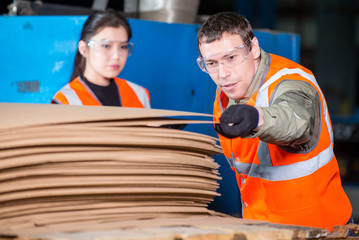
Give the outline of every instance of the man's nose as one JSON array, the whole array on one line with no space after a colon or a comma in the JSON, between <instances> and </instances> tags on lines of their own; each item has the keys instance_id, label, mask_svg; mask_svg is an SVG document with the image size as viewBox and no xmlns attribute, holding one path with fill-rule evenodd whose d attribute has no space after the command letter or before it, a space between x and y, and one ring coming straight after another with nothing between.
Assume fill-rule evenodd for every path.
<instances>
[{"instance_id":1,"label":"man's nose","mask_svg":"<svg viewBox=\"0 0 359 240\"><path fill-rule=\"evenodd\" d=\"M220 78L224 78L224 77L228 76L228 70L224 65L224 64L220 62L217 64L217 68L218 74Z\"/></svg>"}]
</instances>

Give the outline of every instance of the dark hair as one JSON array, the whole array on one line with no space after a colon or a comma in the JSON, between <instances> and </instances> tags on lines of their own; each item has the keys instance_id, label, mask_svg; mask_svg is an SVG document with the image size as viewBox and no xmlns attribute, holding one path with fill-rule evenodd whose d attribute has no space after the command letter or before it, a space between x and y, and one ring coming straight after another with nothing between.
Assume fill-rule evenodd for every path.
<instances>
[{"instance_id":1,"label":"dark hair","mask_svg":"<svg viewBox=\"0 0 359 240\"><path fill-rule=\"evenodd\" d=\"M95 35L105 27L114 27L116 28L122 26L124 27L128 35L128 41L132 36L132 32L129 24L126 18L116 11L111 9L104 10L106 11L100 10L96 10L91 13L88 18L85 22L82 30L80 40L87 42ZM71 76L70 81L78 76L82 76L85 68L86 60L80 53L78 49L77 50L74 62L73 71Z\"/></svg>"},{"instance_id":2,"label":"dark hair","mask_svg":"<svg viewBox=\"0 0 359 240\"><path fill-rule=\"evenodd\" d=\"M210 16L200 28L197 35L197 42L198 50L201 43L205 42L206 43L210 43L221 39L223 34L226 33L233 35L240 35L243 41L250 49L251 45L249 40L253 39L254 35L251 24L249 22L246 18L239 14L234 12L222 12Z\"/></svg>"}]
</instances>

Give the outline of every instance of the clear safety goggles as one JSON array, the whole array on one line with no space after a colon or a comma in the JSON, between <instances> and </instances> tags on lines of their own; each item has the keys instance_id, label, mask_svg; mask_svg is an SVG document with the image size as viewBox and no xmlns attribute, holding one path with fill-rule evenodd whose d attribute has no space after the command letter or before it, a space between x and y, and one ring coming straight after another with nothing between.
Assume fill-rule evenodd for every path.
<instances>
[{"instance_id":1,"label":"clear safety goggles","mask_svg":"<svg viewBox=\"0 0 359 240\"><path fill-rule=\"evenodd\" d=\"M134 44L130 42L126 42L107 40L88 40L87 44L93 51L97 52L106 56L110 56L114 51L118 51L121 56L127 56L127 57L131 55L134 47Z\"/></svg>"},{"instance_id":2,"label":"clear safety goggles","mask_svg":"<svg viewBox=\"0 0 359 240\"><path fill-rule=\"evenodd\" d=\"M210 74L219 72L219 64L223 64L224 67L230 68L238 66L246 60L249 54L249 48L244 42L244 44L226 51L203 57L199 57L197 58L197 62L201 70L205 72ZM213 59L220 59L219 61Z\"/></svg>"}]
</instances>

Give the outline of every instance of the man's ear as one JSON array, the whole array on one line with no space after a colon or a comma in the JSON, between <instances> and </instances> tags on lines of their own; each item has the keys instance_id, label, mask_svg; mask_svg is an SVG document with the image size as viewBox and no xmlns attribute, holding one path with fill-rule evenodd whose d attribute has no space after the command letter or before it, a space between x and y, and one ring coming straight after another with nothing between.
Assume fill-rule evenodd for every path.
<instances>
[{"instance_id":1,"label":"man's ear","mask_svg":"<svg viewBox=\"0 0 359 240\"><path fill-rule=\"evenodd\" d=\"M260 49L258 41L259 40L255 37L253 37L252 41L251 39L252 45L252 51L251 49L254 59L258 59L260 56Z\"/></svg>"},{"instance_id":2,"label":"man's ear","mask_svg":"<svg viewBox=\"0 0 359 240\"><path fill-rule=\"evenodd\" d=\"M81 40L80 40L78 44L78 49L80 53L83 57L86 57L87 55L87 43L85 41Z\"/></svg>"}]
</instances>

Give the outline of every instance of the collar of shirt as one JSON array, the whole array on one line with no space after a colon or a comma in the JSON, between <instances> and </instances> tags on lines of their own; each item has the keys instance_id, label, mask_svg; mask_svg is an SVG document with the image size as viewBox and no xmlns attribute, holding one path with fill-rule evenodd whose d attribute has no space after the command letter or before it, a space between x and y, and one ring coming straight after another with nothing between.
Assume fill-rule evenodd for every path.
<instances>
[{"instance_id":1,"label":"collar of shirt","mask_svg":"<svg viewBox=\"0 0 359 240\"><path fill-rule=\"evenodd\" d=\"M230 100L228 106L232 105L233 104L243 104L247 103L250 98L260 87L264 82L265 78L264 74L267 72L267 67L269 64L269 54L267 53L262 49L261 48L260 57L261 59L257 70L250 85L246 94L244 98L235 100Z\"/></svg>"}]
</instances>

